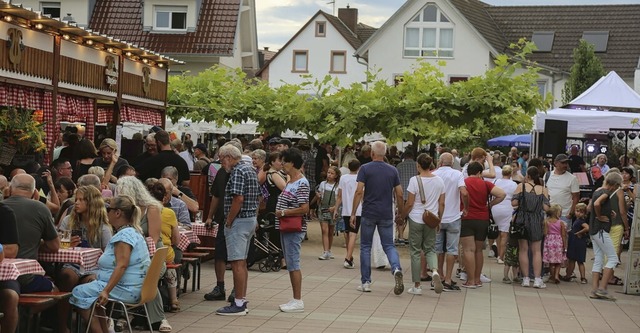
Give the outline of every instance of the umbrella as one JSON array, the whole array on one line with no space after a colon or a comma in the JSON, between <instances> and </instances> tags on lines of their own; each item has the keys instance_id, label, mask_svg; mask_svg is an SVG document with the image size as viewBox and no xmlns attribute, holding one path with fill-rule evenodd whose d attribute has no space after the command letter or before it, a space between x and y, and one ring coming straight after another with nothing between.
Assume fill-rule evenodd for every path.
<instances>
[{"instance_id":1,"label":"umbrella","mask_svg":"<svg viewBox=\"0 0 640 333\"><path fill-rule=\"evenodd\" d=\"M519 148L527 148L531 146L531 134L513 134L515 135L510 135L498 137L488 140L487 143L490 146L504 146L511 147L511 146Z\"/></svg>"}]
</instances>

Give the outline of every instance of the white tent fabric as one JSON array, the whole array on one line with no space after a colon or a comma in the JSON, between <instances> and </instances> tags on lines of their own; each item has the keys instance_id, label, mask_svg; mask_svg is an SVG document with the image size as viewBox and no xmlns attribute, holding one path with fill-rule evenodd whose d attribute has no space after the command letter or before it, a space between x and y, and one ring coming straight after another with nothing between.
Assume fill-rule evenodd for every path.
<instances>
[{"instance_id":1,"label":"white tent fabric","mask_svg":"<svg viewBox=\"0 0 640 333\"><path fill-rule=\"evenodd\" d=\"M252 135L257 133L257 123L250 122L231 125L231 127L227 126L218 126L214 123L204 122L193 122L185 118L183 118L174 124L168 119L166 125L166 129L171 132L182 132L202 134L203 133L209 133L224 134L228 132L238 135L243 134Z\"/></svg>"},{"instance_id":2,"label":"white tent fabric","mask_svg":"<svg viewBox=\"0 0 640 333\"><path fill-rule=\"evenodd\" d=\"M632 128L632 120L640 118L640 114L636 113L623 112L603 111L564 109L560 108L547 111L546 113L539 111L534 119L534 131L544 132L545 122L546 119L563 120L568 122L567 133L571 136L577 136L583 134L600 134L609 132L610 128Z\"/></svg>"},{"instance_id":3,"label":"white tent fabric","mask_svg":"<svg viewBox=\"0 0 640 333\"><path fill-rule=\"evenodd\" d=\"M569 103L565 108L573 106L581 106L587 109L613 110L630 109L640 109L640 95L633 90L624 80L620 78L616 72L612 71L605 76L601 78L588 89Z\"/></svg>"}]
</instances>

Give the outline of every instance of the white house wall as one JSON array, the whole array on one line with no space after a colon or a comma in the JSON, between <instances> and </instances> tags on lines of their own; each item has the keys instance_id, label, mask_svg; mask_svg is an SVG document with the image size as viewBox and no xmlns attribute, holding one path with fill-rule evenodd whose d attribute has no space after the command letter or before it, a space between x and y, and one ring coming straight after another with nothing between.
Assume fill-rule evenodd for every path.
<instances>
[{"instance_id":1,"label":"white house wall","mask_svg":"<svg viewBox=\"0 0 640 333\"><path fill-rule=\"evenodd\" d=\"M22 0L20 1L13 1L14 4L20 4L26 8L30 8L34 11L41 11L41 6L39 5L43 2L60 2L60 15L62 19L69 13L71 14L77 24L81 26L86 27L88 24L91 13L89 6L91 1L85 0L50 0L52 1L44 0Z\"/></svg>"},{"instance_id":2,"label":"white house wall","mask_svg":"<svg viewBox=\"0 0 640 333\"><path fill-rule=\"evenodd\" d=\"M468 77L481 75L488 69L494 67L490 55L490 48L468 24L466 20L453 8L445 1L429 1L435 3L447 16L454 24L454 58L424 58L435 65L440 59L446 61L446 66L441 69L445 75L445 79L452 77ZM427 1L412 1L408 9L386 28L372 44L368 51L369 68L381 70L378 77L386 80L392 85L395 77L406 71L411 71L418 59L411 57L404 57L404 26L426 5Z\"/></svg>"},{"instance_id":3,"label":"white house wall","mask_svg":"<svg viewBox=\"0 0 640 333\"><path fill-rule=\"evenodd\" d=\"M365 72L367 68L363 65L358 63L354 56L355 50L342 36L323 15L318 15L314 21L307 25L307 27L297 35L285 49L280 50L280 54L275 57L269 65L269 83L271 87L281 87L284 83L295 84L299 84L305 81L300 75L310 74L315 78L321 79L328 74L339 79L341 87L345 87L349 86L353 83L359 83L365 81L366 77ZM331 55L331 51L346 51L346 74L341 74L330 73ZM292 72L293 62L293 54L294 50L308 50L308 73L304 73ZM326 37L315 37L316 21L322 21L326 22Z\"/></svg>"}]
</instances>

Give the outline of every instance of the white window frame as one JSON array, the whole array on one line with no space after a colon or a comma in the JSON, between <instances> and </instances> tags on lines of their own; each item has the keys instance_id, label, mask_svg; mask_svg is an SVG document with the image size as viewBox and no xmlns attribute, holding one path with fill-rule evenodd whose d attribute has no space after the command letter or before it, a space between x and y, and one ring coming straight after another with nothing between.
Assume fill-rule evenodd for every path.
<instances>
[{"instance_id":1,"label":"white window frame","mask_svg":"<svg viewBox=\"0 0 640 333\"><path fill-rule=\"evenodd\" d=\"M339 74L346 74L347 72L347 52L344 50L332 50L331 52L330 67L330 73ZM335 56L338 55L342 55L343 57L343 61L342 61L344 69L339 71L335 69Z\"/></svg>"},{"instance_id":2,"label":"white window frame","mask_svg":"<svg viewBox=\"0 0 640 333\"><path fill-rule=\"evenodd\" d=\"M541 96L544 98L547 94L548 93L547 88L548 84L548 80L537 80L537 86L539 94L542 87L542 92Z\"/></svg>"},{"instance_id":3,"label":"white window frame","mask_svg":"<svg viewBox=\"0 0 640 333\"><path fill-rule=\"evenodd\" d=\"M293 50L292 67L292 72L295 73L308 73L309 63L309 51L307 50ZM306 64L305 69L298 69L296 65L296 56L300 54L304 54L306 57Z\"/></svg>"},{"instance_id":4,"label":"white window frame","mask_svg":"<svg viewBox=\"0 0 640 333\"><path fill-rule=\"evenodd\" d=\"M160 31L175 31L186 32L188 24L187 22L188 18L188 6L167 6L155 5L153 9L153 30ZM172 24L173 16L174 13L185 13L185 27L180 29L171 28ZM157 16L160 12L164 13L165 12L169 12L169 27L161 27L157 26Z\"/></svg>"},{"instance_id":5,"label":"white window frame","mask_svg":"<svg viewBox=\"0 0 640 333\"><path fill-rule=\"evenodd\" d=\"M424 7L406 23L403 30L404 34L403 39L403 58L454 58L455 40L455 26L448 16L436 5L431 3L430 3ZM423 37L424 29L436 29L436 48L428 47L423 47ZM407 29L419 29L418 38L418 47L406 47ZM429 6L433 6L437 9L436 22L424 22L423 20L424 10ZM441 39L440 41L441 31L446 29L452 30L452 34L451 47L441 47ZM418 51L418 55L408 55L407 51ZM443 15L450 22L442 22L441 19ZM445 52L450 54L442 54Z\"/></svg>"},{"instance_id":6,"label":"white window frame","mask_svg":"<svg viewBox=\"0 0 640 333\"><path fill-rule=\"evenodd\" d=\"M43 14L44 14L45 7L46 8L56 8L61 11L58 18L62 18L63 16L61 9L61 3L59 2L43 1L41 2L40 3L40 9Z\"/></svg>"}]
</instances>

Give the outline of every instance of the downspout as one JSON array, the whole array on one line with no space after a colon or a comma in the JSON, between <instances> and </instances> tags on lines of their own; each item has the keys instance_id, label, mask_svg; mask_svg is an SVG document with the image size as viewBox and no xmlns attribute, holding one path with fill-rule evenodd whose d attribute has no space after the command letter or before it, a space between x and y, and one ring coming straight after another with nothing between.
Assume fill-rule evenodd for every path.
<instances>
[{"instance_id":1,"label":"downspout","mask_svg":"<svg viewBox=\"0 0 640 333\"><path fill-rule=\"evenodd\" d=\"M369 70L369 66L368 62L362 62L361 59L365 59L356 54L355 56L358 63L362 65L366 66L366 71L368 74ZM368 81L366 78L363 82L365 86L365 90L368 90Z\"/></svg>"}]
</instances>

